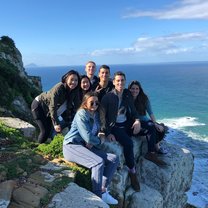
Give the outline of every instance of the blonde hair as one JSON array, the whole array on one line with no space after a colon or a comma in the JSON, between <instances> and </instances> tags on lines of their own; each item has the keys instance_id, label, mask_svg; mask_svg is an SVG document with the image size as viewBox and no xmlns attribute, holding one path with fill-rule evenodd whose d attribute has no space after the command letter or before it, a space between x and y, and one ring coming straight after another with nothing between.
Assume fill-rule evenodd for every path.
<instances>
[{"instance_id":1,"label":"blonde hair","mask_svg":"<svg viewBox=\"0 0 208 208\"><path fill-rule=\"evenodd\" d=\"M95 62L90 60L90 61L87 62L86 65L90 63L94 64L96 67L96 63Z\"/></svg>"}]
</instances>

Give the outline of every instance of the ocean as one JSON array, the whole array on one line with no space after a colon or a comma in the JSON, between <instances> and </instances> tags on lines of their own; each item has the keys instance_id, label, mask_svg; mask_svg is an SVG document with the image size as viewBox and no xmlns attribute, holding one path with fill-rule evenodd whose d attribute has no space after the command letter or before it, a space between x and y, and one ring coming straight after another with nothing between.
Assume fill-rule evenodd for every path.
<instances>
[{"instance_id":1,"label":"ocean","mask_svg":"<svg viewBox=\"0 0 208 208\"><path fill-rule=\"evenodd\" d=\"M208 62L192 62L188 63L153 64L110 65L112 77L115 71L122 71L126 74L127 84L133 80L139 80L145 92L149 96L154 113L157 119L157 121L165 123L169 128L169 132L165 139L170 143L177 144L190 150L194 155L194 171L191 188L187 193L188 199L188 203L200 208L205 208L208 204ZM54 85L61 80L61 76L69 70L74 69L83 74L85 73L84 66L64 66L60 67L44 67L26 68L27 75L36 75L41 77L44 92L48 90ZM99 70L99 64L96 69Z\"/></svg>"}]
</instances>

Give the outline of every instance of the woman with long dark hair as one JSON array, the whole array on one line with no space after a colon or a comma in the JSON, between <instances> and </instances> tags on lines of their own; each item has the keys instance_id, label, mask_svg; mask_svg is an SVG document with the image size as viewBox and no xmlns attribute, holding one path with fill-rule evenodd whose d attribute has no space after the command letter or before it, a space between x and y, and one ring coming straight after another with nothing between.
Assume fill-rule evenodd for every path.
<instances>
[{"instance_id":1,"label":"woman with long dark hair","mask_svg":"<svg viewBox=\"0 0 208 208\"><path fill-rule=\"evenodd\" d=\"M85 94L88 92L92 91L92 85L90 81L90 78L86 75L82 75L80 78L80 102L82 102L82 100Z\"/></svg>"},{"instance_id":2,"label":"woman with long dark hair","mask_svg":"<svg viewBox=\"0 0 208 208\"><path fill-rule=\"evenodd\" d=\"M53 131L60 133L62 129L61 123L66 122L64 123L69 123L70 117L70 111L72 108L78 108L79 104L79 96L80 78L78 72L74 70L69 70L66 74L62 76L61 81L48 91L42 93L33 100L31 107L32 114L40 130L38 138L38 143L44 143L51 135Z\"/></svg>"},{"instance_id":3,"label":"woman with long dark hair","mask_svg":"<svg viewBox=\"0 0 208 208\"><path fill-rule=\"evenodd\" d=\"M165 134L165 130L163 125L157 123L151 107L150 101L147 95L145 94L141 85L138 81L135 80L130 83L128 87L133 97L135 107L139 115L139 117L141 124L141 128L140 135L146 134L145 135L147 136L148 146L148 152L145 157L145 158L150 160L160 166L165 165L163 161L158 159L155 153L155 152L164 153L162 154L167 153L164 149L160 148L159 143L163 138ZM148 113L149 117L147 115Z\"/></svg>"}]
</instances>

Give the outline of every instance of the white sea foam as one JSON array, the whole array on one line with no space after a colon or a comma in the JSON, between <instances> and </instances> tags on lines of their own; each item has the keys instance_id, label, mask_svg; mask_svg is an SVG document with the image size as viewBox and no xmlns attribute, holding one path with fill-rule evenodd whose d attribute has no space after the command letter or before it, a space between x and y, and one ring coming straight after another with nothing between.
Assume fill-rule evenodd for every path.
<instances>
[{"instance_id":1,"label":"white sea foam","mask_svg":"<svg viewBox=\"0 0 208 208\"><path fill-rule=\"evenodd\" d=\"M194 117L181 117L177 118L170 118L159 120L163 123L169 127L168 133L164 139L170 143L185 147L190 150L195 155L194 164L194 169L191 188L187 193L188 199L188 203L189 203L199 208L204 208L208 206L208 176L207 178L208 170L208 139L207 135L201 135L192 131L189 127L204 126L205 124L198 121L198 119Z\"/></svg>"},{"instance_id":2,"label":"white sea foam","mask_svg":"<svg viewBox=\"0 0 208 208\"><path fill-rule=\"evenodd\" d=\"M183 129L185 127L198 126L202 126L206 124L198 122L198 118L194 117L190 117L186 116L188 117L171 118L166 118L159 121L165 124L170 127L177 129Z\"/></svg>"}]
</instances>

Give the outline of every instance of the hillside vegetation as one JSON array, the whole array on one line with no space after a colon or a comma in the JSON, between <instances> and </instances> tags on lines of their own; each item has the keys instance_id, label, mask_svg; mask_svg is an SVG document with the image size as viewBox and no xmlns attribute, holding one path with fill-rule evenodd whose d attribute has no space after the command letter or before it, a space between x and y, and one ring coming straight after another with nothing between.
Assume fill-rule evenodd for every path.
<instances>
[{"instance_id":1,"label":"hillside vegetation","mask_svg":"<svg viewBox=\"0 0 208 208\"><path fill-rule=\"evenodd\" d=\"M2 36L0 40L0 93L1 97L0 102L0 107L6 108L9 112L10 111L16 115L16 111L12 105L12 102L19 96L23 98L25 100L29 107L34 97L40 93L40 90L35 87L34 86L29 79L26 73L25 72L23 67L21 54L15 46L15 45L14 41L10 38L6 36ZM26 74L23 77L22 74ZM19 68L16 66L20 66ZM1 111L0 114L1 116Z\"/></svg>"}]
</instances>

